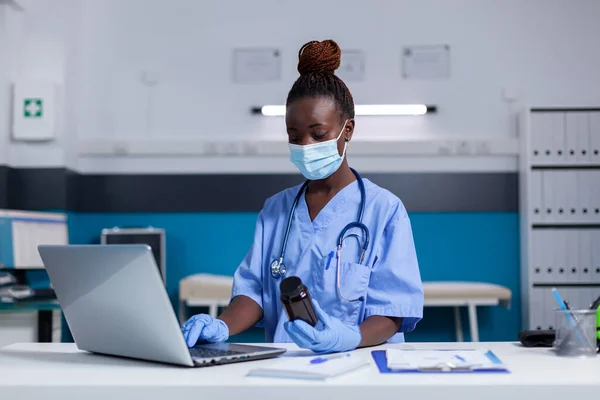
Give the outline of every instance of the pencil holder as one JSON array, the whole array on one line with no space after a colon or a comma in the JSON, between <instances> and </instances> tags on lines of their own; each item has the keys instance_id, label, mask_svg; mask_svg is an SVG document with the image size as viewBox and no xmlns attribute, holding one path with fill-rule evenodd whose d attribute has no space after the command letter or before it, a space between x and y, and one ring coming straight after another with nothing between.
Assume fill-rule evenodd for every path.
<instances>
[{"instance_id":1,"label":"pencil holder","mask_svg":"<svg viewBox=\"0 0 600 400\"><path fill-rule=\"evenodd\" d=\"M596 310L590 310L586 309L578 310L571 310L555 309L554 311L556 334L553 346L557 355L569 357L594 357L597 353L596 326Z\"/></svg>"}]
</instances>

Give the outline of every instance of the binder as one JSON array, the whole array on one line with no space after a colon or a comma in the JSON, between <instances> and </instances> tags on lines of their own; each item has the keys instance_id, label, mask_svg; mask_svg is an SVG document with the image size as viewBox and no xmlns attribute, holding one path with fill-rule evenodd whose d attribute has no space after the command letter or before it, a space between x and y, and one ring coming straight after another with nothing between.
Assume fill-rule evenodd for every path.
<instances>
[{"instance_id":1,"label":"binder","mask_svg":"<svg viewBox=\"0 0 600 400\"><path fill-rule=\"evenodd\" d=\"M600 169L595 171L590 171L591 178L590 193L592 193L590 205L590 216L595 223L600 223ZM597 133L600 134L600 132Z\"/></svg>"},{"instance_id":2,"label":"binder","mask_svg":"<svg viewBox=\"0 0 600 400\"><path fill-rule=\"evenodd\" d=\"M540 279L539 283L545 283L549 282L552 275L552 255L549 250L550 248L549 244L550 238L550 231L545 229L539 231L540 241L540 248L542 263L542 270L540 275Z\"/></svg>"},{"instance_id":3,"label":"binder","mask_svg":"<svg viewBox=\"0 0 600 400\"><path fill-rule=\"evenodd\" d=\"M550 161L557 164L562 164L566 160L565 149L566 145L565 122L565 113L552 113L548 115L550 118L550 125L549 127L552 134L552 140L551 157Z\"/></svg>"},{"instance_id":4,"label":"binder","mask_svg":"<svg viewBox=\"0 0 600 400\"><path fill-rule=\"evenodd\" d=\"M579 215L580 215L578 203L578 198L577 181L576 177L577 171L568 170L565 171L566 175L566 181L564 191L565 189L567 200L567 221L565 222L574 223L579 222Z\"/></svg>"},{"instance_id":5,"label":"binder","mask_svg":"<svg viewBox=\"0 0 600 400\"><path fill-rule=\"evenodd\" d=\"M540 135L541 137L542 161L547 164L552 163L553 157L553 135L552 126L553 122L552 113L542 113L542 120L540 125L541 129Z\"/></svg>"},{"instance_id":6,"label":"binder","mask_svg":"<svg viewBox=\"0 0 600 400\"><path fill-rule=\"evenodd\" d=\"M568 270L567 245L566 241L567 237L571 232L567 230L556 230L552 231L553 239L553 246L555 254L556 266L553 272L552 279L551 283L564 283Z\"/></svg>"},{"instance_id":7,"label":"binder","mask_svg":"<svg viewBox=\"0 0 600 400\"><path fill-rule=\"evenodd\" d=\"M546 170L542 172L543 176L543 201L545 209L543 210L544 220L546 222L555 222L554 195L555 194L554 187L554 177L555 171Z\"/></svg>"},{"instance_id":8,"label":"binder","mask_svg":"<svg viewBox=\"0 0 600 400\"><path fill-rule=\"evenodd\" d=\"M567 198L567 193L565 189L567 185L567 171L563 170L557 170L553 172L555 176L554 183L554 196L556 213L554 217L556 222L562 223L568 221Z\"/></svg>"},{"instance_id":9,"label":"binder","mask_svg":"<svg viewBox=\"0 0 600 400\"><path fill-rule=\"evenodd\" d=\"M546 330L547 329L554 329L554 311L553 311L555 307L553 301L555 301L552 296L550 288L543 288L543 305L542 303L543 311L542 310L543 318L543 322L542 329Z\"/></svg>"},{"instance_id":10,"label":"binder","mask_svg":"<svg viewBox=\"0 0 600 400\"><path fill-rule=\"evenodd\" d=\"M531 208L530 211L532 216L531 217L532 222L535 223L541 222L545 219L543 217L544 205L542 201L543 194L542 189L542 171L535 170L530 173L531 180L530 187Z\"/></svg>"},{"instance_id":11,"label":"binder","mask_svg":"<svg viewBox=\"0 0 600 400\"><path fill-rule=\"evenodd\" d=\"M591 279L591 283L600 283L600 229L589 230L592 236L591 259L591 273L592 277ZM600 288L597 290L600 291Z\"/></svg>"},{"instance_id":12,"label":"binder","mask_svg":"<svg viewBox=\"0 0 600 400\"><path fill-rule=\"evenodd\" d=\"M531 272L531 277L533 284L541 283L543 278L542 277L545 273L545 269L542 260L541 244L540 235L543 231L539 230L533 230L531 234L531 248L530 252Z\"/></svg>"},{"instance_id":13,"label":"binder","mask_svg":"<svg viewBox=\"0 0 600 400\"><path fill-rule=\"evenodd\" d=\"M587 112L572 112L566 114L566 121L569 150L568 157L569 162L572 162L578 164L586 164L589 160L590 134L589 116Z\"/></svg>"},{"instance_id":14,"label":"binder","mask_svg":"<svg viewBox=\"0 0 600 400\"><path fill-rule=\"evenodd\" d=\"M530 115L531 148L530 156L533 164L543 162L546 158L544 151L544 141L543 139L545 115L547 113L531 112Z\"/></svg>"},{"instance_id":15,"label":"binder","mask_svg":"<svg viewBox=\"0 0 600 400\"><path fill-rule=\"evenodd\" d=\"M600 112L594 112L589 114L590 126L590 161L596 165L600 165Z\"/></svg>"},{"instance_id":16,"label":"binder","mask_svg":"<svg viewBox=\"0 0 600 400\"><path fill-rule=\"evenodd\" d=\"M566 268L565 273L564 283L573 283L577 281L577 277L576 272L573 274L573 270L577 271L579 264L579 255L578 240L579 230L576 229L572 230L566 230L566 253L567 264Z\"/></svg>"},{"instance_id":17,"label":"binder","mask_svg":"<svg viewBox=\"0 0 600 400\"><path fill-rule=\"evenodd\" d=\"M594 184L590 180L590 170L580 170L576 172L577 178L576 177L577 186L579 209L579 222L586 223L591 221L590 217L590 213L591 207L590 200L590 186Z\"/></svg>"},{"instance_id":18,"label":"binder","mask_svg":"<svg viewBox=\"0 0 600 400\"><path fill-rule=\"evenodd\" d=\"M548 282L553 283L560 282L563 274L560 274L560 268L564 267L561 261L562 253L560 249L560 241L562 238L562 232L559 230L548 230L549 235L547 249L550 259L550 265L551 271L548 277Z\"/></svg>"},{"instance_id":19,"label":"binder","mask_svg":"<svg viewBox=\"0 0 600 400\"><path fill-rule=\"evenodd\" d=\"M543 293L541 288L534 288L531 290L530 305L529 309L530 311L529 319L530 323L529 330L535 330L543 328L543 317L541 313L542 309L542 297Z\"/></svg>"},{"instance_id":20,"label":"binder","mask_svg":"<svg viewBox=\"0 0 600 400\"><path fill-rule=\"evenodd\" d=\"M582 229L578 230L579 264L577 271L578 278L577 283L590 283L591 254L591 230L587 229Z\"/></svg>"},{"instance_id":21,"label":"binder","mask_svg":"<svg viewBox=\"0 0 600 400\"><path fill-rule=\"evenodd\" d=\"M590 148L590 128L589 113L585 112L576 113L579 118L578 141L578 157L577 162L585 164L589 164L590 156L589 150Z\"/></svg>"},{"instance_id":22,"label":"binder","mask_svg":"<svg viewBox=\"0 0 600 400\"><path fill-rule=\"evenodd\" d=\"M567 164L576 164L578 159L579 137L579 113L567 113L565 118L566 132L566 151L565 160Z\"/></svg>"}]
</instances>

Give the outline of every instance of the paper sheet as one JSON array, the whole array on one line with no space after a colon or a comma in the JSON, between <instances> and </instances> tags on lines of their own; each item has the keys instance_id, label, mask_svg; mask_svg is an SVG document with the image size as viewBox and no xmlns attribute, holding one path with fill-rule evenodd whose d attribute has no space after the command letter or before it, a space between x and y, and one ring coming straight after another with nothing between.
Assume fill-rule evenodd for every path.
<instances>
[{"instance_id":1,"label":"paper sheet","mask_svg":"<svg viewBox=\"0 0 600 400\"><path fill-rule=\"evenodd\" d=\"M403 76L407 79L444 79L450 77L450 49L448 45L433 45L431 46L409 46L405 47L402 54L403 68Z\"/></svg>"},{"instance_id":2,"label":"paper sheet","mask_svg":"<svg viewBox=\"0 0 600 400\"><path fill-rule=\"evenodd\" d=\"M329 358L328 361L314 364L310 361L319 357L304 357L306 356L284 358L280 361L268 366L250 371L249 376L285 377L287 378L310 379L325 379L337 376L344 373L349 372L362 367L368 365L368 361L363 357L349 353L340 357L339 355L330 356L321 356L325 359Z\"/></svg>"},{"instance_id":3,"label":"paper sheet","mask_svg":"<svg viewBox=\"0 0 600 400\"><path fill-rule=\"evenodd\" d=\"M389 369L429 369L444 366L460 368L474 367L479 368L504 368L504 366L495 362L487 356L487 351L473 350L469 350L463 351L459 350L455 351L447 350L407 350L388 349L386 352L387 364Z\"/></svg>"},{"instance_id":4,"label":"paper sheet","mask_svg":"<svg viewBox=\"0 0 600 400\"><path fill-rule=\"evenodd\" d=\"M42 268L43 264L37 248L38 245L61 245L68 244L67 224L63 222L48 222L28 221L14 220L12 224L13 254L14 268Z\"/></svg>"}]
</instances>

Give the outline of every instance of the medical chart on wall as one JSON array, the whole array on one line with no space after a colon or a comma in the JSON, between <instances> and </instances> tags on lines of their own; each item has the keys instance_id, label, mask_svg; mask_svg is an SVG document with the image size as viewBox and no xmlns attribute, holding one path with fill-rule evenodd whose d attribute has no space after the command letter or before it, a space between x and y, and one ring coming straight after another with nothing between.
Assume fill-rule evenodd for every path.
<instances>
[{"instance_id":1,"label":"medical chart on wall","mask_svg":"<svg viewBox=\"0 0 600 400\"><path fill-rule=\"evenodd\" d=\"M263 83L277 81L281 79L281 55L279 50L274 48L242 48L234 50L233 61L233 79L235 83Z\"/></svg>"},{"instance_id":2,"label":"medical chart on wall","mask_svg":"<svg viewBox=\"0 0 600 400\"><path fill-rule=\"evenodd\" d=\"M406 79L442 79L449 78L450 74L450 47L447 45L432 45L428 46L407 46L402 49L402 76Z\"/></svg>"},{"instance_id":3,"label":"medical chart on wall","mask_svg":"<svg viewBox=\"0 0 600 400\"><path fill-rule=\"evenodd\" d=\"M364 52L357 50L342 50L341 63L335 74L345 81L363 81L365 78L365 57Z\"/></svg>"}]
</instances>

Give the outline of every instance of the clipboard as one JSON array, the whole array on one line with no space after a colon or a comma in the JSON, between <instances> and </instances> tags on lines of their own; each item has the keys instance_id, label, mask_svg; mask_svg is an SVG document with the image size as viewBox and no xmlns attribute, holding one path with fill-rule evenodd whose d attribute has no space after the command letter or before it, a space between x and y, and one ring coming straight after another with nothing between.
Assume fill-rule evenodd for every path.
<instances>
[{"instance_id":1,"label":"clipboard","mask_svg":"<svg viewBox=\"0 0 600 400\"><path fill-rule=\"evenodd\" d=\"M490 360L490 362L498 366L494 368L468 368L445 369L441 368L413 369L401 369L393 370L388 368L387 363L386 350L375 350L371 352L371 354L378 368L380 373L384 374L395 373L399 373L403 374L408 373L443 373L441 374L456 373L460 374L469 373L496 373L505 374L510 373L510 370L504 366L500 359L489 349L485 354ZM458 351L453 349L439 349L438 351ZM460 352L469 351L476 351L461 349Z\"/></svg>"}]
</instances>

